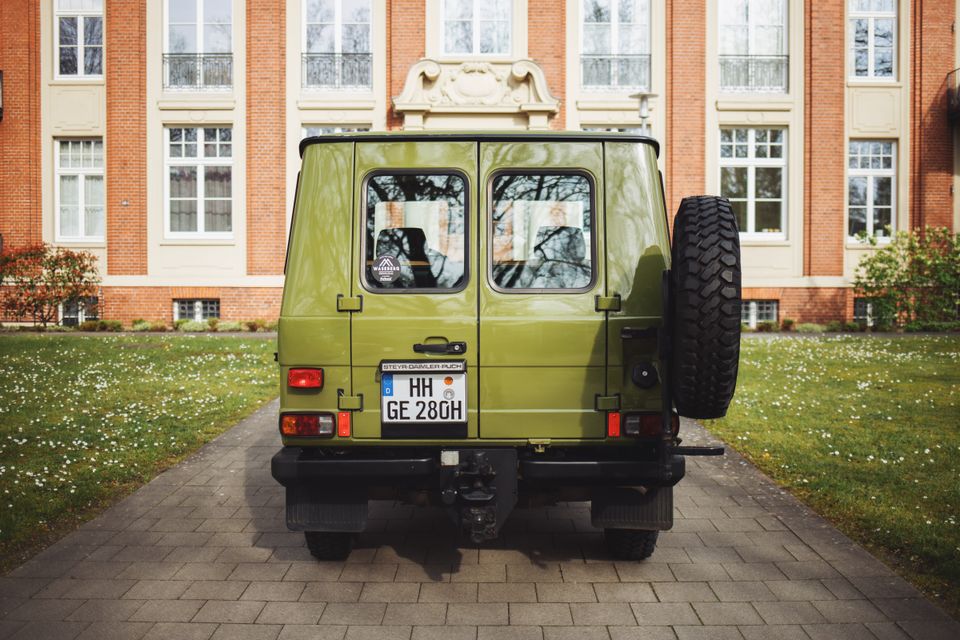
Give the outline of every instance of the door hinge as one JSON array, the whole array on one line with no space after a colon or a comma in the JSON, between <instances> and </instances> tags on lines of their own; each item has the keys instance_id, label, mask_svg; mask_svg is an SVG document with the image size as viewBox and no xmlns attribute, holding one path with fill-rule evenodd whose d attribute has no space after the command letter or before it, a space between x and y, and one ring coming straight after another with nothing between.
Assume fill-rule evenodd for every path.
<instances>
[{"instance_id":1,"label":"door hinge","mask_svg":"<svg viewBox=\"0 0 960 640\"><path fill-rule=\"evenodd\" d=\"M609 396L595 395L595 411L616 411L620 409L620 394Z\"/></svg>"},{"instance_id":2,"label":"door hinge","mask_svg":"<svg viewBox=\"0 0 960 640\"><path fill-rule=\"evenodd\" d=\"M337 312L361 312L363 308L363 295L353 296L345 296L342 294L337 294Z\"/></svg>"},{"instance_id":3,"label":"door hinge","mask_svg":"<svg viewBox=\"0 0 960 640\"><path fill-rule=\"evenodd\" d=\"M344 389L338 389L338 410L343 411L363 411L363 395L359 394L355 396L344 395Z\"/></svg>"},{"instance_id":4,"label":"door hinge","mask_svg":"<svg viewBox=\"0 0 960 640\"><path fill-rule=\"evenodd\" d=\"M616 312L621 310L621 298L619 294L615 294L612 296L601 296L599 295L595 297L595 310L599 312L604 311L612 311Z\"/></svg>"}]
</instances>

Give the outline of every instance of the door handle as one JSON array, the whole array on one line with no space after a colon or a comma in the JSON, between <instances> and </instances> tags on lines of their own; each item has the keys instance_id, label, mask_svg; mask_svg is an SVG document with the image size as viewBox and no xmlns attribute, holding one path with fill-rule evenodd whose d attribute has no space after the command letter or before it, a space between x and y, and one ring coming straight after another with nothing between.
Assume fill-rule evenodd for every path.
<instances>
[{"instance_id":1,"label":"door handle","mask_svg":"<svg viewBox=\"0 0 960 640\"><path fill-rule=\"evenodd\" d=\"M448 342L446 343L424 344L418 343L413 345L414 352L428 354L462 354L466 352L466 342Z\"/></svg>"}]
</instances>

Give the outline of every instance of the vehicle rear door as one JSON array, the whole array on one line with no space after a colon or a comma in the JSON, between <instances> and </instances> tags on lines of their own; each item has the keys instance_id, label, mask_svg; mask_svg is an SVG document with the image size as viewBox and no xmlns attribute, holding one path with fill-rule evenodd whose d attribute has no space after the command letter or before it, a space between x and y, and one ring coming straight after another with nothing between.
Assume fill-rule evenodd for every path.
<instances>
[{"instance_id":1,"label":"vehicle rear door","mask_svg":"<svg viewBox=\"0 0 960 640\"><path fill-rule=\"evenodd\" d=\"M348 402L355 408L353 429L355 438L424 438L477 437L478 430L477 252L471 244L477 236L476 194L477 176L477 147L475 142L383 141L360 141L356 144L353 258L351 300L352 396Z\"/></svg>"},{"instance_id":2,"label":"vehicle rear door","mask_svg":"<svg viewBox=\"0 0 960 640\"><path fill-rule=\"evenodd\" d=\"M603 438L605 431L604 415L606 383L606 341L603 206L603 167L602 142L566 142L507 141L480 143L480 207L484 217L480 245L480 374L481 438Z\"/></svg>"}]
</instances>

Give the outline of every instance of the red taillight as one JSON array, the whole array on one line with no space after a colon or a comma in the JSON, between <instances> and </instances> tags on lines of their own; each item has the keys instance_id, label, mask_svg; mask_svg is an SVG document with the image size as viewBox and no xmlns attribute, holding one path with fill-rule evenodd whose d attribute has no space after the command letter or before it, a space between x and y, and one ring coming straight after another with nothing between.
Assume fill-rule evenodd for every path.
<instances>
[{"instance_id":1,"label":"red taillight","mask_svg":"<svg viewBox=\"0 0 960 640\"><path fill-rule=\"evenodd\" d=\"M607 414L607 437L620 437L621 433L621 416L619 412L611 412Z\"/></svg>"},{"instance_id":2,"label":"red taillight","mask_svg":"<svg viewBox=\"0 0 960 640\"><path fill-rule=\"evenodd\" d=\"M333 435L334 420L332 415L326 414L286 414L281 417L280 429L282 435L296 437L329 437Z\"/></svg>"},{"instance_id":3,"label":"red taillight","mask_svg":"<svg viewBox=\"0 0 960 640\"><path fill-rule=\"evenodd\" d=\"M338 437L350 437L351 433L351 414L348 412L339 412L337 415L337 433Z\"/></svg>"},{"instance_id":4,"label":"red taillight","mask_svg":"<svg viewBox=\"0 0 960 640\"><path fill-rule=\"evenodd\" d=\"M631 414L626 416L624 430L625 435L633 437L654 438L659 438L662 434L662 428L661 424L662 418L661 414L657 413L652 413L648 414ZM679 417L673 413L671 420L671 430L675 436L679 430Z\"/></svg>"},{"instance_id":5,"label":"red taillight","mask_svg":"<svg viewBox=\"0 0 960 640\"><path fill-rule=\"evenodd\" d=\"M288 386L295 388L301 388L322 389L323 385L323 370L312 368L293 368L288 371Z\"/></svg>"}]
</instances>

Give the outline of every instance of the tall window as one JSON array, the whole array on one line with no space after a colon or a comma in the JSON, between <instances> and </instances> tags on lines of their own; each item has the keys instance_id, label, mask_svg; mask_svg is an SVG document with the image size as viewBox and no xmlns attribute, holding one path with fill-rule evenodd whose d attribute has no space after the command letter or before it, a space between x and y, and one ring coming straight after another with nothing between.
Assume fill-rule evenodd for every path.
<instances>
[{"instance_id":1,"label":"tall window","mask_svg":"<svg viewBox=\"0 0 960 640\"><path fill-rule=\"evenodd\" d=\"M720 27L719 39L720 83L722 91L786 92L788 84L789 59L787 53L787 0L721 0L719 5Z\"/></svg>"},{"instance_id":2,"label":"tall window","mask_svg":"<svg viewBox=\"0 0 960 640\"><path fill-rule=\"evenodd\" d=\"M56 186L55 195L57 215L57 236L58 240L91 241L100 241L104 240L105 214L104 177L104 159L103 142L100 138L84 140L58 140L56 147Z\"/></svg>"},{"instance_id":3,"label":"tall window","mask_svg":"<svg viewBox=\"0 0 960 640\"><path fill-rule=\"evenodd\" d=\"M878 79L891 80L895 79L897 31L897 0L849 0L849 35L851 63L851 77L859 79Z\"/></svg>"},{"instance_id":4,"label":"tall window","mask_svg":"<svg viewBox=\"0 0 960 640\"><path fill-rule=\"evenodd\" d=\"M164 57L164 80L166 88L196 89L227 88L232 87L232 0L166 0L166 49Z\"/></svg>"},{"instance_id":5,"label":"tall window","mask_svg":"<svg viewBox=\"0 0 960 640\"><path fill-rule=\"evenodd\" d=\"M341 88L367 88L372 86L371 25L371 0L305 0L304 45L302 82L304 87Z\"/></svg>"},{"instance_id":6,"label":"tall window","mask_svg":"<svg viewBox=\"0 0 960 640\"><path fill-rule=\"evenodd\" d=\"M848 171L848 211L849 221L848 232L851 239L861 238L870 236L888 242L892 233L896 178L895 143L891 141L873 141L851 140L849 144Z\"/></svg>"},{"instance_id":7,"label":"tall window","mask_svg":"<svg viewBox=\"0 0 960 640\"><path fill-rule=\"evenodd\" d=\"M370 126L350 126L328 125L304 125L302 128L302 138L331 134L342 133L365 132L370 130Z\"/></svg>"},{"instance_id":8,"label":"tall window","mask_svg":"<svg viewBox=\"0 0 960 640\"><path fill-rule=\"evenodd\" d=\"M650 89L650 0L583 0L583 14L582 36L583 42L581 61L583 87L598 89Z\"/></svg>"},{"instance_id":9,"label":"tall window","mask_svg":"<svg viewBox=\"0 0 960 640\"><path fill-rule=\"evenodd\" d=\"M232 233L232 128L192 128L166 127L165 131L166 141L166 191L167 232L170 237L184 237L197 236L230 238Z\"/></svg>"},{"instance_id":10,"label":"tall window","mask_svg":"<svg viewBox=\"0 0 960 640\"><path fill-rule=\"evenodd\" d=\"M443 0L443 54L448 55L507 55L511 52L512 0Z\"/></svg>"},{"instance_id":11,"label":"tall window","mask_svg":"<svg viewBox=\"0 0 960 640\"><path fill-rule=\"evenodd\" d=\"M55 9L55 24L58 60L57 73L58 77L103 77L103 0L56 0Z\"/></svg>"},{"instance_id":12,"label":"tall window","mask_svg":"<svg viewBox=\"0 0 960 640\"><path fill-rule=\"evenodd\" d=\"M720 133L720 179L721 195L729 199L736 215L741 234L763 239L777 239L785 237L786 219L785 179L786 171L786 130L777 128L723 128Z\"/></svg>"}]
</instances>

